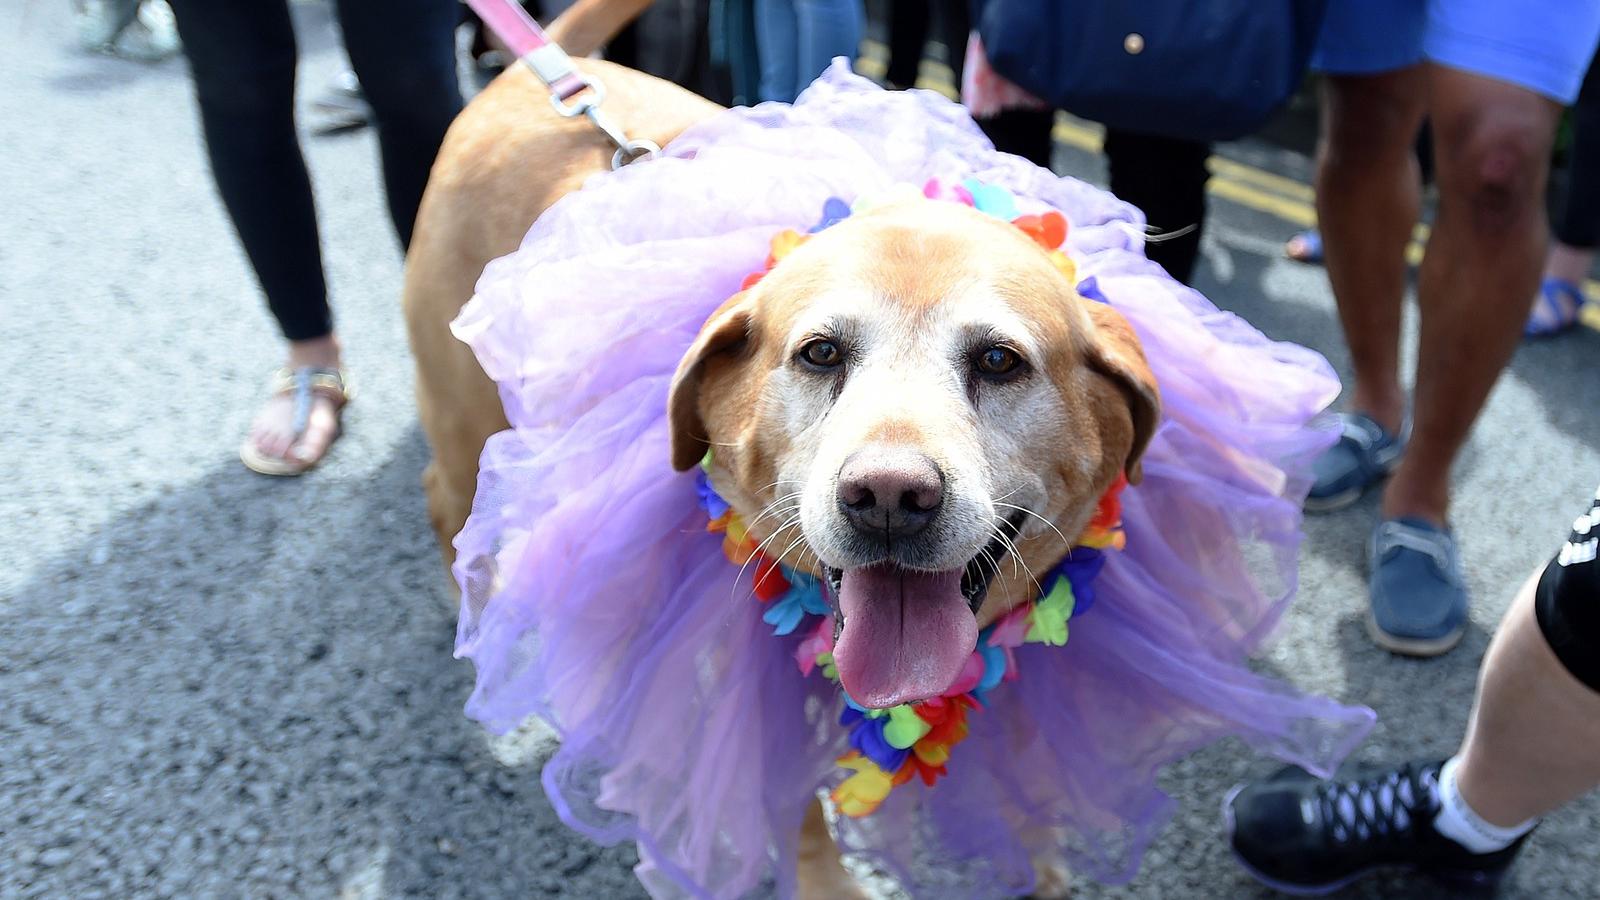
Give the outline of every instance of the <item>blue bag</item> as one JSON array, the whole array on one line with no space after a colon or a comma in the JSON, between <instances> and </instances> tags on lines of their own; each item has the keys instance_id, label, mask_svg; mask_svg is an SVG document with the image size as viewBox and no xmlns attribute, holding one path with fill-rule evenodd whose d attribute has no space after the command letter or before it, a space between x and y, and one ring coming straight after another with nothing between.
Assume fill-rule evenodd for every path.
<instances>
[{"instance_id":1,"label":"blue bag","mask_svg":"<svg viewBox=\"0 0 1600 900\"><path fill-rule=\"evenodd\" d=\"M1250 134L1264 124L1298 89L1317 40L1326 0L984 0L976 20L989 62L999 74L1063 110L1123 130L1191 140L1226 140Z\"/></svg>"}]
</instances>

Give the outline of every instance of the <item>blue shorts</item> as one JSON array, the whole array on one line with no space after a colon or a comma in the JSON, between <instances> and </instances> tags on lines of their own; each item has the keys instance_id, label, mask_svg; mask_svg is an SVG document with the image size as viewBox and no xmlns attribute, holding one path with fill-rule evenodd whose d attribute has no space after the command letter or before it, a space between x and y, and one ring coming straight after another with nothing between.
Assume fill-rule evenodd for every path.
<instances>
[{"instance_id":1,"label":"blue shorts","mask_svg":"<svg viewBox=\"0 0 1600 900\"><path fill-rule=\"evenodd\" d=\"M1403 68L1427 60L1522 87L1566 105L1575 100L1600 38L1600 4L1589 0L1330 0L1311 67L1332 74L1374 74Z\"/></svg>"}]
</instances>

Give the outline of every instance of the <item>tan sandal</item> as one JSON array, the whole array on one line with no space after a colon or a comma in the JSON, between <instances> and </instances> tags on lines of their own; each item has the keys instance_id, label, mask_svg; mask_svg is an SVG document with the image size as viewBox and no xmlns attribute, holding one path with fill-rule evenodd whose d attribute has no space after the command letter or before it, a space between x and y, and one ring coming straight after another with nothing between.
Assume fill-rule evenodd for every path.
<instances>
[{"instance_id":1,"label":"tan sandal","mask_svg":"<svg viewBox=\"0 0 1600 900\"><path fill-rule=\"evenodd\" d=\"M349 402L353 394L342 369L305 366L292 369L284 368L274 372L269 384L270 397L291 395L293 402L292 430L294 437L291 447L298 443L308 424L315 397L319 393L333 402L336 415ZM269 455L262 452L250 437L242 444L239 453L242 463L257 473L274 476L293 476L301 474L313 467L323 458L342 432L341 428L336 430L327 447L314 459L303 461Z\"/></svg>"}]
</instances>

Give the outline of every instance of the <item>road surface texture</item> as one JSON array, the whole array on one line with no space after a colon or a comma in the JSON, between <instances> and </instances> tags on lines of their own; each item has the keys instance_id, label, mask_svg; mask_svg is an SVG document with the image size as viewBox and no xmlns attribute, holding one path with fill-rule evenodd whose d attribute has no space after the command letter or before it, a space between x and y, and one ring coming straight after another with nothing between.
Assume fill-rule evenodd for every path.
<instances>
[{"instance_id":1,"label":"road surface texture","mask_svg":"<svg viewBox=\"0 0 1600 900\"><path fill-rule=\"evenodd\" d=\"M0 494L0 898L637 897L631 848L597 848L560 825L536 781L542 746L491 745L461 713L472 672L451 656L453 621L418 482L426 451L416 423L399 301L400 259L383 207L371 132L307 139L336 310L359 394L345 417L347 433L324 466L301 480L272 480L245 471L234 453L279 355L273 327L209 182L182 63L143 66L75 51L66 3L0 0L0 318L5 488ZM1475 600L1470 635L1447 659L1416 663L1377 650L1364 635L1363 545L1376 502L1309 523L1301 595L1263 667L1306 688L1373 705L1383 720L1359 758L1444 756L1460 737L1482 651L1514 585L1556 545L1600 477L1600 335L1587 331L1520 350L1459 466L1456 516ZM1311 344L1346 366L1324 272L1282 260L1277 248L1292 226L1278 215L1217 198L1201 288L1275 337ZM1219 836L1218 799L1234 781L1270 766L1228 743L1174 766L1165 782L1182 807L1130 886L1079 885L1078 897L1264 897L1234 865ZM1600 802L1590 798L1554 815L1531 840L1507 897L1594 897L1600 877ZM342 61L325 6L300 4L303 98L320 90ZM1305 159L1252 145L1228 149L1234 158L1303 180ZM1426 883L1388 878L1349 892L1352 897L1429 897ZM1060 167L1093 180L1103 176L1095 156L1064 146Z\"/></svg>"}]
</instances>

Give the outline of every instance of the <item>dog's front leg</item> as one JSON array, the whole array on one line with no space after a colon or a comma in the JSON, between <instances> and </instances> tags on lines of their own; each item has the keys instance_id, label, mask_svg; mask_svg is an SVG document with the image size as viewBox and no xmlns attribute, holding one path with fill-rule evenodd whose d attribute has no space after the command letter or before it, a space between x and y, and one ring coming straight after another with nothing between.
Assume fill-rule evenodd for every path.
<instances>
[{"instance_id":1,"label":"dog's front leg","mask_svg":"<svg viewBox=\"0 0 1600 900\"><path fill-rule=\"evenodd\" d=\"M812 803L802 824L798 848L797 894L800 900L867 900L867 896L844 867L837 845L829 831L822 802L819 798Z\"/></svg>"}]
</instances>

